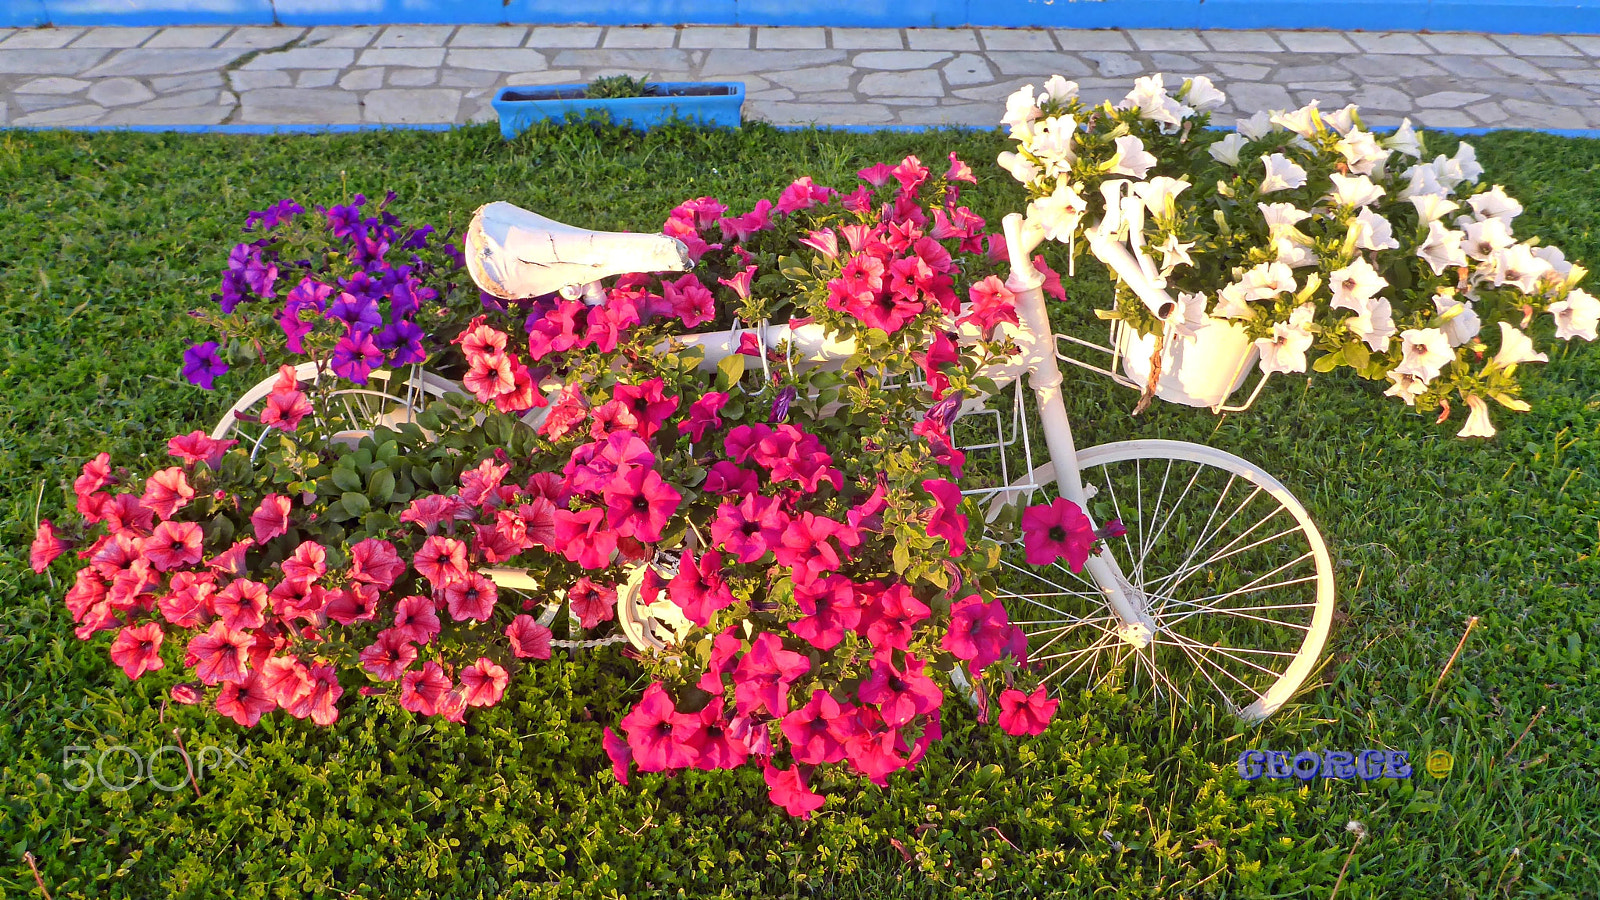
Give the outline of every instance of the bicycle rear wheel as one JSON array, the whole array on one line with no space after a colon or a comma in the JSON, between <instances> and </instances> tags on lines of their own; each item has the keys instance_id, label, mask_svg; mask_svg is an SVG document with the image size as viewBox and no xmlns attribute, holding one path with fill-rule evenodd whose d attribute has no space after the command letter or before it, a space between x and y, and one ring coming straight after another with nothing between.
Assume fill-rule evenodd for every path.
<instances>
[{"instance_id":1,"label":"bicycle rear wheel","mask_svg":"<svg viewBox=\"0 0 1600 900\"><path fill-rule=\"evenodd\" d=\"M1331 627L1334 597L1334 577L1325 542L1303 507L1278 480L1236 455L1194 443L1139 439L1093 447L1077 454L1094 521L1121 520L1128 533L1106 540L1125 581L1125 593L1144 596L1156 633L1140 648L1120 636L1121 621L1087 571L1076 574L1062 564L1032 567L1024 561L1019 540L1002 554L1001 597L1015 622L1030 634L1030 656L1054 684L1090 688L1114 682L1184 705L1208 699L1250 723L1266 718L1288 701L1315 668ZM991 518L1005 502L1045 503L1038 486L1055 481L1052 462L1040 467L991 506Z\"/></svg>"}]
</instances>

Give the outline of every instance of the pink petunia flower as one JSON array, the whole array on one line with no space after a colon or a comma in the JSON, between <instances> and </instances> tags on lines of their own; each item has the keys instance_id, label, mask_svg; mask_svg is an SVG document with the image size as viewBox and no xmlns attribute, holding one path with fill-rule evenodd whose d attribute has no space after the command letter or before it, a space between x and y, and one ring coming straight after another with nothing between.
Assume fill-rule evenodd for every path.
<instances>
[{"instance_id":1,"label":"pink petunia flower","mask_svg":"<svg viewBox=\"0 0 1600 900\"><path fill-rule=\"evenodd\" d=\"M1008 734L1036 736L1043 733L1048 727L1059 706L1059 701L1047 697L1046 688L1042 685L1029 695L1014 689L1007 689L1000 694L999 701L1001 709L998 719L999 726Z\"/></svg>"},{"instance_id":2,"label":"pink petunia flower","mask_svg":"<svg viewBox=\"0 0 1600 900\"><path fill-rule=\"evenodd\" d=\"M858 171L858 177L875 187L880 187L889 182L894 176L894 167L881 163Z\"/></svg>"},{"instance_id":3,"label":"pink petunia flower","mask_svg":"<svg viewBox=\"0 0 1600 900\"><path fill-rule=\"evenodd\" d=\"M949 167L944 177L947 182L965 181L976 185L977 180L970 166L958 159L955 151L951 151L949 155Z\"/></svg>"},{"instance_id":4,"label":"pink petunia flower","mask_svg":"<svg viewBox=\"0 0 1600 900\"><path fill-rule=\"evenodd\" d=\"M807 209L819 204L825 204L839 193L834 189L816 185L810 176L802 176L785 189L780 196L776 207L779 213L786 216L800 210Z\"/></svg>"},{"instance_id":5,"label":"pink petunia flower","mask_svg":"<svg viewBox=\"0 0 1600 900\"><path fill-rule=\"evenodd\" d=\"M635 538L641 542L652 543L660 540L662 531L678 508L682 498L681 493L671 486L653 469L635 468L625 473L619 473L604 490L603 494L607 507L607 523L619 536Z\"/></svg>"},{"instance_id":6,"label":"pink petunia flower","mask_svg":"<svg viewBox=\"0 0 1600 900\"><path fill-rule=\"evenodd\" d=\"M388 590L405 570L406 566L391 543L382 539L369 538L352 545L349 572L350 580L370 585L381 591Z\"/></svg>"},{"instance_id":7,"label":"pink petunia flower","mask_svg":"<svg viewBox=\"0 0 1600 900\"><path fill-rule=\"evenodd\" d=\"M730 399L730 395L724 392L712 391L701 396L690 405L687 417L678 423L680 433L686 434L692 442L698 443L703 441L707 430L721 427L723 423L719 413Z\"/></svg>"},{"instance_id":8,"label":"pink petunia flower","mask_svg":"<svg viewBox=\"0 0 1600 900\"><path fill-rule=\"evenodd\" d=\"M862 611L857 602L854 583L846 576L834 574L812 580L808 583L794 585L794 596L805 617L789 623L790 630L820 650L827 651L838 645L847 631L855 629L861 621Z\"/></svg>"},{"instance_id":9,"label":"pink petunia flower","mask_svg":"<svg viewBox=\"0 0 1600 900\"><path fill-rule=\"evenodd\" d=\"M756 233L774 228L770 216L773 206L772 202L761 198L752 211L740 216L718 218L717 224L721 230L724 241L736 240L740 242L746 241Z\"/></svg>"},{"instance_id":10,"label":"pink petunia flower","mask_svg":"<svg viewBox=\"0 0 1600 900\"><path fill-rule=\"evenodd\" d=\"M244 679L236 682L224 682L215 702L217 711L245 727L252 727L258 723L263 715L277 708L277 703L268 693L259 675L253 672Z\"/></svg>"},{"instance_id":11,"label":"pink petunia flower","mask_svg":"<svg viewBox=\"0 0 1600 900\"><path fill-rule=\"evenodd\" d=\"M748 743L734 736L732 722L725 716L723 698L716 695L696 716L698 730L683 741L689 745L698 747L698 754L693 764L695 768L708 771L734 769L745 763L750 753Z\"/></svg>"},{"instance_id":12,"label":"pink petunia flower","mask_svg":"<svg viewBox=\"0 0 1600 900\"><path fill-rule=\"evenodd\" d=\"M958 320L958 324L973 324L980 330L986 340L992 339L996 328L1001 323L1018 324L1015 296L996 276L990 275L973 285L969 293L971 304L966 313Z\"/></svg>"},{"instance_id":13,"label":"pink petunia flower","mask_svg":"<svg viewBox=\"0 0 1600 900\"><path fill-rule=\"evenodd\" d=\"M897 166L891 172L894 178L899 181L901 194L914 196L920 186L926 179L930 173L930 169L923 165L917 157L913 155L907 157Z\"/></svg>"},{"instance_id":14,"label":"pink petunia flower","mask_svg":"<svg viewBox=\"0 0 1600 900\"><path fill-rule=\"evenodd\" d=\"M1002 602L997 599L986 603L979 595L970 595L952 604L950 624L942 642L943 647L959 659L969 662L971 671L975 674L999 659L1011 647L1017 636L1017 629L1010 624ZM1025 645L1025 634L1022 639Z\"/></svg>"},{"instance_id":15,"label":"pink petunia flower","mask_svg":"<svg viewBox=\"0 0 1600 900\"><path fill-rule=\"evenodd\" d=\"M41 521L31 546L29 556L30 566L35 573L43 573L53 561L71 546L58 536L50 520L46 519Z\"/></svg>"},{"instance_id":16,"label":"pink petunia flower","mask_svg":"<svg viewBox=\"0 0 1600 900\"><path fill-rule=\"evenodd\" d=\"M742 657L733 672L736 709L739 715L748 715L762 711L775 717L783 717L788 711L787 698L789 685L810 670L810 661L805 655L784 649L781 638L770 632L763 632L755 637L748 652Z\"/></svg>"},{"instance_id":17,"label":"pink petunia flower","mask_svg":"<svg viewBox=\"0 0 1600 900\"><path fill-rule=\"evenodd\" d=\"M936 505L927 526L927 533L933 537L946 539L949 544L951 557L963 556L967 549L966 533L968 528L968 517L958 511L962 497L959 487L953 483L943 479L930 479L922 481L922 488L935 498Z\"/></svg>"},{"instance_id":18,"label":"pink petunia flower","mask_svg":"<svg viewBox=\"0 0 1600 900\"><path fill-rule=\"evenodd\" d=\"M679 713L660 682L654 682L645 691L642 700L622 719L621 726L628 736L628 743L640 772L656 772L689 767L695 762L700 749L684 740L700 729L696 718Z\"/></svg>"},{"instance_id":19,"label":"pink petunia flower","mask_svg":"<svg viewBox=\"0 0 1600 900\"><path fill-rule=\"evenodd\" d=\"M219 470L222 458L229 449L237 444L236 440L214 440L203 431L196 430L186 435L176 436L170 439L167 446L169 455L182 459L187 465L204 462L213 470Z\"/></svg>"},{"instance_id":20,"label":"pink petunia flower","mask_svg":"<svg viewBox=\"0 0 1600 900\"><path fill-rule=\"evenodd\" d=\"M400 601L396 606L393 628L407 639L423 645L430 643L440 633L441 625L434 603L428 598L420 596L408 596Z\"/></svg>"},{"instance_id":21,"label":"pink petunia flower","mask_svg":"<svg viewBox=\"0 0 1600 900\"><path fill-rule=\"evenodd\" d=\"M194 658L196 675L202 683L210 685L225 681L242 681L247 675L248 655L255 639L249 632L229 628L224 622L219 621L212 624L209 630L190 639L187 646L188 656Z\"/></svg>"},{"instance_id":22,"label":"pink petunia flower","mask_svg":"<svg viewBox=\"0 0 1600 900\"><path fill-rule=\"evenodd\" d=\"M908 647L915 625L931 616L931 609L915 597L907 585L897 582L886 587L875 581L858 586L858 594L871 601L863 604L864 612L861 624L872 646L879 650L889 648L904 650Z\"/></svg>"},{"instance_id":23,"label":"pink petunia flower","mask_svg":"<svg viewBox=\"0 0 1600 900\"><path fill-rule=\"evenodd\" d=\"M157 600L156 606L162 615L170 623L181 628L197 628L212 616L213 595L216 591L212 574L187 571L181 571L174 574L169 584L169 592Z\"/></svg>"},{"instance_id":24,"label":"pink petunia flower","mask_svg":"<svg viewBox=\"0 0 1600 900\"><path fill-rule=\"evenodd\" d=\"M616 734L610 726L606 726L603 730L602 745L612 763L614 777L621 784L625 786L629 784L628 773L633 761L633 754L627 740Z\"/></svg>"},{"instance_id":25,"label":"pink petunia flower","mask_svg":"<svg viewBox=\"0 0 1600 900\"><path fill-rule=\"evenodd\" d=\"M736 627L731 625L713 640L708 660L697 682L699 689L721 696L724 690L723 679L736 665L738 656L743 647L743 641L738 637Z\"/></svg>"},{"instance_id":26,"label":"pink petunia flower","mask_svg":"<svg viewBox=\"0 0 1600 900\"><path fill-rule=\"evenodd\" d=\"M715 317L714 295L694 273L686 273L674 281L664 281L662 285L665 299L685 327L691 328L711 322Z\"/></svg>"},{"instance_id":27,"label":"pink petunia flower","mask_svg":"<svg viewBox=\"0 0 1600 900\"><path fill-rule=\"evenodd\" d=\"M406 670L418 657L418 650L401 630L391 628L379 632L375 642L360 651L359 659L363 669L382 681L394 681L400 679Z\"/></svg>"},{"instance_id":28,"label":"pink petunia flower","mask_svg":"<svg viewBox=\"0 0 1600 900\"><path fill-rule=\"evenodd\" d=\"M151 475L147 480L145 492L141 500L142 505L152 510L164 520L169 519L175 512L188 504L195 497L195 491L188 483L183 469L179 467L171 467Z\"/></svg>"},{"instance_id":29,"label":"pink petunia flower","mask_svg":"<svg viewBox=\"0 0 1600 900\"><path fill-rule=\"evenodd\" d=\"M140 549L144 557L159 571L169 571L180 567L198 564L203 558L203 533L198 523L165 521L157 525L150 535L141 541Z\"/></svg>"},{"instance_id":30,"label":"pink petunia flower","mask_svg":"<svg viewBox=\"0 0 1600 900\"><path fill-rule=\"evenodd\" d=\"M219 591L212 600L213 609L224 625L231 629L254 629L265 625L264 613L268 604L268 591L264 585L247 579L237 579L230 582Z\"/></svg>"},{"instance_id":31,"label":"pink petunia flower","mask_svg":"<svg viewBox=\"0 0 1600 900\"><path fill-rule=\"evenodd\" d=\"M736 505L726 502L719 505L716 518L712 523L712 542L742 563L754 563L780 542L790 520L780 499L751 494Z\"/></svg>"},{"instance_id":32,"label":"pink petunia flower","mask_svg":"<svg viewBox=\"0 0 1600 900\"><path fill-rule=\"evenodd\" d=\"M942 692L932 680L924 674L925 662L907 653L903 669L893 665L891 649L883 648L876 653L870 666L870 677L858 688L861 700L877 706L887 726L897 727L905 725L917 716L937 710L943 699Z\"/></svg>"},{"instance_id":33,"label":"pink petunia flower","mask_svg":"<svg viewBox=\"0 0 1600 900\"><path fill-rule=\"evenodd\" d=\"M265 401L260 417L261 424L291 432L296 431L301 420L313 412L312 405L304 393L298 390L298 381L294 366L282 365L279 371L279 377Z\"/></svg>"},{"instance_id":34,"label":"pink petunia flower","mask_svg":"<svg viewBox=\"0 0 1600 900\"><path fill-rule=\"evenodd\" d=\"M794 710L782 719L782 732L790 742L792 754L797 762L818 765L842 761L846 757L845 746L835 722L854 715L854 708L847 704L841 704L825 691L817 688L805 705Z\"/></svg>"},{"instance_id":35,"label":"pink petunia flower","mask_svg":"<svg viewBox=\"0 0 1600 900\"><path fill-rule=\"evenodd\" d=\"M143 625L123 627L110 646L110 657L115 664L119 665L130 680L136 680L146 672L165 668L159 653L164 637L160 625L155 622L148 622Z\"/></svg>"},{"instance_id":36,"label":"pink petunia flower","mask_svg":"<svg viewBox=\"0 0 1600 900\"><path fill-rule=\"evenodd\" d=\"M327 572L327 550L317 542L308 540L301 543L281 565L286 580L301 583L309 583L317 581Z\"/></svg>"},{"instance_id":37,"label":"pink petunia flower","mask_svg":"<svg viewBox=\"0 0 1600 900\"><path fill-rule=\"evenodd\" d=\"M318 663L309 668L311 688L299 701L284 706L286 712L298 719L310 718L317 725L326 727L335 723L339 717L335 703L344 692L337 680L337 674L332 664Z\"/></svg>"},{"instance_id":38,"label":"pink petunia flower","mask_svg":"<svg viewBox=\"0 0 1600 900\"><path fill-rule=\"evenodd\" d=\"M551 640L553 636L551 630L529 615L516 615L504 631L509 639L514 657L547 660L552 656Z\"/></svg>"},{"instance_id":39,"label":"pink petunia flower","mask_svg":"<svg viewBox=\"0 0 1600 900\"><path fill-rule=\"evenodd\" d=\"M579 617L580 626L585 629L593 629L602 622L614 620L618 593L614 587L598 584L586 577L578 579L567 592L571 611Z\"/></svg>"},{"instance_id":40,"label":"pink petunia flower","mask_svg":"<svg viewBox=\"0 0 1600 900\"><path fill-rule=\"evenodd\" d=\"M270 656L260 666L260 676L267 695L279 706L286 708L299 703L312 693L314 686L310 669L300 660L293 656Z\"/></svg>"},{"instance_id":41,"label":"pink petunia flower","mask_svg":"<svg viewBox=\"0 0 1600 900\"><path fill-rule=\"evenodd\" d=\"M825 798L808 787L798 766L782 771L766 763L763 769L763 776L769 788L769 797L773 803L785 809L790 815L803 819L809 819L811 814L825 805Z\"/></svg>"},{"instance_id":42,"label":"pink petunia flower","mask_svg":"<svg viewBox=\"0 0 1600 900\"><path fill-rule=\"evenodd\" d=\"M605 525L606 511L598 507L575 511L558 509L554 512L556 543L568 560L590 570L603 568L609 565L618 548L618 534Z\"/></svg>"},{"instance_id":43,"label":"pink petunia flower","mask_svg":"<svg viewBox=\"0 0 1600 900\"><path fill-rule=\"evenodd\" d=\"M451 689L451 680L439 662L429 660L419 669L408 671L401 678L400 704L403 708L420 715L433 715L440 712L440 705L446 701L446 695Z\"/></svg>"},{"instance_id":44,"label":"pink petunia flower","mask_svg":"<svg viewBox=\"0 0 1600 900\"><path fill-rule=\"evenodd\" d=\"M428 535L436 535L439 525L447 522L470 520L473 516L473 509L457 497L437 494L432 494L415 499L400 516L400 521L421 526Z\"/></svg>"},{"instance_id":45,"label":"pink petunia flower","mask_svg":"<svg viewBox=\"0 0 1600 900\"><path fill-rule=\"evenodd\" d=\"M1026 562L1031 565L1050 565L1063 558L1074 572L1081 571L1086 562L1095 539L1092 526L1080 507L1068 498L1057 498L1052 504L1028 507L1023 513L1022 524Z\"/></svg>"},{"instance_id":46,"label":"pink petunia flower","mask_svg":"<svg viewBox=\"0 0 1600 900\"><path fill-rule=\"evenodd\" d=\"M462 669L459 675L462 698L467 707L488 707L497 704L502 698L510 677L503 667L484 657L480 657L476 662Z\"/></svg>"},{"instance_id":47,"label":"pink petunia flower","mask_svg":"<svg viewBox=\"0 0 1600 900\"><path fill-rule=\"evenodd\" d=\"M478 572L469 572L445 585L444 594L449 614L457 621L487 621L492 615L498 597L496 585Z\"/></svg>"},{"instance_id":48,"label":"pink petunia flower","mask_svg":"<svg viewBox=\"0 0 1600 900\"><path fill-rule=\"evenodd\" d=\"M289 515L291 508L290 498L273 493L264 497L256 510L251 516L251 520L256 542L261 544L287 533L289 525Z\"/></svg>"},{"instance_id":49,"label":"pink petunia flower","mask_svg":"<svg viewBox=\"0 0 1600 900\"><path fill-rule=\"evenodd\" d=\"M696 561L692 551L685 550L679 562L679 571L667 585L668 598L681 609L688 619L701 627L707 627L714 613L733 604L735 599L720 574L723 567L722 556L714 551L707 551Z\"/></svg>"},{"instance_id":50,"label":"pink petunia flower","mask_svg":"<svg viewBox=\"0 0 1600 900\"><path fill-rule=\"evenodd\" d=\"M469 570L466 545L459 540L437 535L427 538L412 560L413 567L437 590L466 575Z\"/></svg>"}]
</instances>

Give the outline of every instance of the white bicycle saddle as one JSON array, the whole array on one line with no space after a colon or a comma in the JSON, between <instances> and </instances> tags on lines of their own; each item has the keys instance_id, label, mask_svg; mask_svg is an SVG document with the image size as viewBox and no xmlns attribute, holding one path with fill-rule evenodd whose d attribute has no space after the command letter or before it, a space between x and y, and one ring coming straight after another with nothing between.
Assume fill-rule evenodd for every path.
<instances>
[{"instance_id":1,"label":"white bicycle saddle","mask_svg":"<svg viewBox=\"0 0 1600 900\"><path fill-rule=\"evenodd\" d=\"M466 235L466 265L475 283L484 291L500 299L515 300L561 291L572 298L582 293L582 287L603 278L626 273L684 271L692 266L685 243L663 234L603 232L573 227L499 200L477 209Z\"/></svg>"}]
</instances>

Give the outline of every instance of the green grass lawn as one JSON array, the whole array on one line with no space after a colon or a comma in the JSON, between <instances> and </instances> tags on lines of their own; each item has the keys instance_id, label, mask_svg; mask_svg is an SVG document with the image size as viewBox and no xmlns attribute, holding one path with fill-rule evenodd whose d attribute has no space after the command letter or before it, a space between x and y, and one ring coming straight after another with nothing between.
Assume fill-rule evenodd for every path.
<instances>
[{"instance_id":1,"label":"green grass lawn","mask_svg":"<svg viewBox=\"0 0 1600 900\"><path fill-rule=\"evenodd\" d=\"M1563 343L1527 388L1532 414L1495 413L1500 435L1468 443L1345 373L1273 380L1250 412L1226 416L1158 404L1135 420L1132 393L1074 369L1066 393L1081 446L1139 436L1208 442L1257 462L1289 485L1321 526L1336 563L1339 611L1324 666L1295 704L1250 730L1205 710L1173 716L1109 692L1066 699L1058 722L1040 739L1014 740L951 703L944 739L921 766L880 790L853 779L821 783L829 805L808 823L771 806L758 771L636 776L631 789L615 784L598 738L639 689L636 671L617 652L539 665L514 683L504 703L451 726L350 699L336 727L323 729L278 715L249 731L190 707L163 707L171 669L130 683L105 656L106 637L79 643L55 586L25 566L39 495L44 517L61 514L63 485L98 450L134 467L174 433L209 424L264 371L230 373L207 395L177 377L181 349L201 332L183 313L204 305L245 213L285 196L328 205L351 192L398 191L406 219L461 226L480 203L502 199L587 228L653 230L679 200L710 193L742 210L803 174L843 186L860 166L913 154L936 161L955 149L979 171L985 218L1017 207L1021 190L990 162L1005 143L997 133L878 134L666 131L634 137L570 127L504 143L490 126L446 132L273 137L0 132L0 636L0 898L41 896L22 855L31 852L53 897L991 896L1328 898L1348 858L1339 898L1600 895L1600 349ZM1516 224L1600 268L1600 142L1503 132L1474 140L1488 175L1529 207ZM1450 775L1397 781L1242 781L1234 762L1244 748L1387 749L1454 754ZM174 728L189 749L225 747L240 758L191 789L68 790L83 774L63 757L103 760L111 784L134 778L126 748L150 757L157 781L182 784ZM1090 310L1105 288L1081 277L1062 324L1097 337ZM1482 618L1433 703L1429 693L1472 615Z\"/></svg>"}]
</instances>

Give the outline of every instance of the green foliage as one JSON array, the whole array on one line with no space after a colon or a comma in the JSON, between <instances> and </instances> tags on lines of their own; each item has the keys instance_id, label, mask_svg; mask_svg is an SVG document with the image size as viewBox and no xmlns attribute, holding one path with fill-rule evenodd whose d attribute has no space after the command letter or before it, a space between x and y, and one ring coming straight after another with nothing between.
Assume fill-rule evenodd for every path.
<instances>
[{"instance_id":1,"label":"green foliage","mask_svg":"<svg viewBox=\"0 0 1600 900\"><path fill-rule=\"evenodd\" d=\"M253 378L224 375L215 395L200 394L176 375L180 350L203 330L183 325L182 311L203 306L244 213L288 195L323 204L393 185L420 220L461 227L477 205L501 198L589 228L643 229L685 197L711 194L745 209L802 174L845 187L858 167L911 152L932 161L954 149L974 163L990 222L1021 199L1005 174L980 163L1005 148L998 135L665 130L641 134L583 126L538 128L508 145L487 125L454 131L279 137L8 133L0 141L0 247L0 490L0 895L39 897L21 853L32 852L53 897L1069 896L1328 897L1353 842L1348 819L1368 827L1339 892L1342 897L1594 896L1600 889L1597 721L1600 703L1600 359L1588 345L1563 345L1524 388L1535 411L1510 418L1488 443L1455 441L1341 368L1309 386L1276 379L1248 414L1226 417L1159 404L1131 420L1132 395L1087 372L1069 371L1064 391L1081 446L1135 437L1199 440L1255 460L1290 485L1325 531L1338 568L1340 613L1325 665L1301 700L1256 729L1237 728L1204 708L1165 715L1109 693L1070 698L1045 736L1018 742L955 707L929 759L882 790L821 783L830 804L808 823L772 807L756 772L637 776L628 789L613 783L598 735L638 691L636 665L614 652L538 664L513 682L507 701L456 726L427 722L357 699L332 729L283 719L249 732L202 710L162 704L169 683L158 671L131 685L103 654L73 638L61 591L25 566L34 515L60 516L65 483L93 451L158 455L167 436L212 421ZM1518 226L1581 258L1600 259L1600 146L1546 135L1503 133L1476 140L1483 165L1530 205ZM1405 782L1243 783L1232 768L1242 748L1447 749L1453 773ZM199 799L192 790L68 791L67 747L159 749L178 728L188 749L228 747L249 762L203 774ZM1109 303L1105 277L1080 259L1057 330L1098 335L1090 307ZM1435 699L1429 694L1471 614L1482 619ZM183 782L170 753L152 767L163 783ZM1049 247L1046 256L1064 274L1066 247Z\"/></svg>"},{"instance_id":2,"label":"green foliage","mask_svg":"<svg viewBox=\"0 0 1600 900\"><path fill-rule=\"evenodd\" d=\"M588 99L612 99L642 97L648 95L646 79L638 79L626 74L612 75L594 78L588 85L585 92Z\"/></svg>"}]
</instances>

